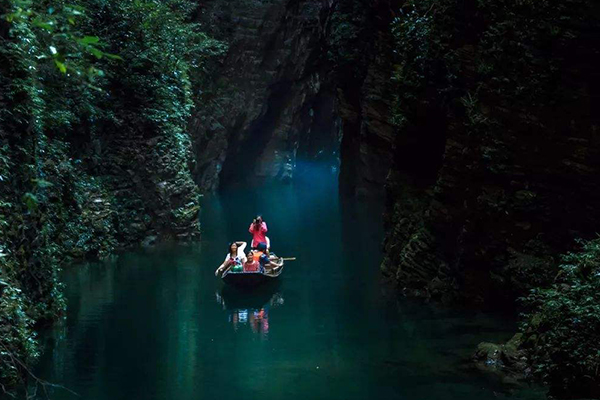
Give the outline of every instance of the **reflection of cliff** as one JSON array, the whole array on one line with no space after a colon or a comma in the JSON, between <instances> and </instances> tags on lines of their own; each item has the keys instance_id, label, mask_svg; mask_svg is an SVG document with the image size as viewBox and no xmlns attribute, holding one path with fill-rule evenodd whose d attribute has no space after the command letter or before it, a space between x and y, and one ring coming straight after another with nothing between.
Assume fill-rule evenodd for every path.
<instances>
[{"instance_id":1,"label":"reflection of cliff","mask_svg":"<svg viewBox=\"0 0 600 400\"><path fill-rule=\"evenodd\" d=\"M88 264L66 271L66 296L69 304L67 319L48 336L48 345L42 360L42 370L54 374L43 376L50 381L60 383L80 393L79 384L88 392L86 398L108 398L107 393L119 393L133 381L146 378L154 382L176 381L178 384L174 391L194 392L200 355L198 333L202 330L203 310L197 300L201 292L197 263L200 249L177 247L172 250L165 250L123 254L116 261ZM165 398L183 398L174 392L165 394ZM159 390L171 390L171 386L158 384ZM131 398L148 398L136 392Z\"/></svg>"},{"instance_id":2,"label":"reflection of cliff","mask_svg":"<svg viewBox=\"0 0 600 400\"><path fill-rule=\"evenodd\" d=\"M81 350L78 344L85 341L85 338L93 337L98 351L88 355L87 362L92 365L99 365L105 362L103 349L108 347L106 332L101 328L99 329L97 317L112 306L119 291L116 283L118 279L118 268L113 263L106 262L102 263L93 263L80 266L69 271L67 283L67 295L68 299L67 320L57 324L47 338L49 347L46 351L51 354L52 369L56 375L53 379L58 382L64 382L70 368L77 363L77 353ZM81 321L76 329L68 329L69 321ZM70 295L77 292L76 296Z\"/></svg>"}]
</instances>

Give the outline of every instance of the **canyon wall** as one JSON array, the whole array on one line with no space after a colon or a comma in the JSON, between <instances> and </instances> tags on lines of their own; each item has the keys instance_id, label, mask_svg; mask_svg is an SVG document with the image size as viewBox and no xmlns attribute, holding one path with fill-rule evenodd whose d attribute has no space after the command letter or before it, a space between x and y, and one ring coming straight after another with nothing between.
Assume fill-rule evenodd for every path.
<instances>
[{"instance_id":1,"label":"canyon wall","mask_svg":"<svg viewBox=\"0 0 600 400\"><path fill-rule=\"evenodd\" d=\"M219 63L213 64L212 84L198 95L197 109L191 125L197 163L194 172L195 180L203 190L210 191L229 184L250 179L291 179L301 166L296 160L327 160L335 166L341 161L340 186L345 193L363 195L381 194L392 158L391 151L393 128L389 121L389 110L392 97L386 84L391 74L391 36L388 28L396 1L273 0L257 2L212 0L202 1L196 19L216 38L228 43L229 50Z\"/></svg>"},{"instance_id":2,"label":"canyon wall","mask_svg":"<svg viewBox=\"0 0 600 400\"><path fill-rule=\"evenodd\" d=\"M215 67L211 85L200 94L195 116L190 129L195 139L195 153L198 161L193 174L201 189L208 191L217 189L220 184L226 185L250 179L273 179L284 180L292 178L297 166L296 160L303 158L316 159L330 157L337 150L340 130L339 121L334 110L335 90L331 83L326 40L334 2L318 0L300 1L293 0L237 1L212 0L201 3L197 19L214 37L228 43L229 51Z\"/></svg>"},{"instance_id":3,"label":"canyon wall","mask_svg":"<svg viewBox=\"0 0 600 400\"><path fill-rule=\"evenodd\" d=\"M390 81L393 69L393 40L390 28L391 21L402 2L397 0L380 0L378 1L358 1L340 2L333 17L332 28L329 41L334 62L334 75L338 96L338 111L342 121L342 140L340 146L340 189L343 194L360 197L367 196L382 196L387 176L393 161L394 129L390 118L393 99L393 93Z\"/></svg>"},{"instance_id":4,"label":"canyon wall","mask_svg":"<svg viewBox=\"0 0 600 400\"><path fill-rule=\"evenodd\" d=\"M596 398L600 392L597 350L598 335L597 256L595 239L600 221L600 146L599 125L600 51L596 44L600 34L600 5L584 0L554 1L406 1L389 28L394 38L393 72L389 84L394 93L390 117L395 127L392 164L386 184L387 201L384 273L397 283L402 293L477 306L517 309L522 313L520 333L504 346L481 344L475 358L481 366L522 378L534 378L549 385L551 395L564 398Z\"/></svg>"},{"instance_id":5,"label":"canyon wall","mask_svg":"<svg viewBox=\"0 0 600 400\"><path fill-rule=\"evenodd\" d=\"M555 257L561 252L574 247L576 238L590 238L597 232L600 219L599 199L600 147L598 103L600 52L594 43L600 33L598 7L582 1L514 4L484 4L450 1L420 3L408 1L392 29L396 37L394 88L396 95L392 116L397 126L394 142L394 162L388 182L388 201L385 273L395 277L400 286L410 293L508 304L531 288L547 285L556 275Z\"/></svg>"}]
</instances>

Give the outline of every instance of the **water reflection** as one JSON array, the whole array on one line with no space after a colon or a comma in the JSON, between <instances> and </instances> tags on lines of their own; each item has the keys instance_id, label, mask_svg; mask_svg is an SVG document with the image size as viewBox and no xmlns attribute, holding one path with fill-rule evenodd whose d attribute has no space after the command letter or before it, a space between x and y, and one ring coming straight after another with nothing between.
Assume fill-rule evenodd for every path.
<instances>
[{"instance_id":1,"label":"water reflection","mask_svg":"<svg viewBox=\"0 0 600 400\"><path fill-rule=\"evenodd\" d=\"M267 340L270 328L270 311L274 308L284 305L284 299L277 281L273 284L267 285L251 292L242 290L229 286L224 287L215 293L216 300L221 306L226 313L228 322L233 326L234 331L241 329L249 328L253 333L258 335L263 340Z\"/></svg>"}]
</instances>

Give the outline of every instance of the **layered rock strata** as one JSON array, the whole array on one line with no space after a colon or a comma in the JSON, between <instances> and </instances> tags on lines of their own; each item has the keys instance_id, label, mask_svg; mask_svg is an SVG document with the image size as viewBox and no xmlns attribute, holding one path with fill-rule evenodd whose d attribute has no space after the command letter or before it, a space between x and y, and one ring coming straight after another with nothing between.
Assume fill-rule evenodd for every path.
<instances>
[{"instance_id":1,"label":"layered rock strata","mask_svg":"<svg viewBox=\"0 0 600 400\"><path fill-rule=\"evenodd\" d=\"M257 2L212 0L202 2L197 18L211 35L228 43L229 51L215 71L212 87L200 95L196 115L192 122L191 129L195 139L195 153L198 161L194 172L196 181L203 190L214 190L221 184L229 184L252 178L288 179L293 176L298 158L328 157L338 148L339 132L338 119L334 111L335 92L330 79L327 58L326 39L333 2L317 0L304 1L286 0L274 0Z\"/></svg>"},{"instance_id":2,"label":"layered rock strata","mask_svg":"<svg viewBox=\"0 0 600 400\"><path fill-rule=\"evenodd\" d=\"M429 36L432 54L437 57L424 69L416 62L397 61L402 78L410 79L409 71L417 71L424 77L416 82L410 106L399 106L402 122L395 139L395 159L388 184L389 200L385 248L387 255L382 268L408 292L428 296L448 296L511 304L513 299L530 288L545 285L554 279L553 256L573 246L575 238L588 237L597 232L600 210L596 205L600 199L600 153L598 99L600 52L594 44L599 32L598 7L580 2L562 6L466 5L446 1L435 5L407 6L399 29L410 28ZM397 90L412 90L405 85Z\"/></svg>"}]
</instances>

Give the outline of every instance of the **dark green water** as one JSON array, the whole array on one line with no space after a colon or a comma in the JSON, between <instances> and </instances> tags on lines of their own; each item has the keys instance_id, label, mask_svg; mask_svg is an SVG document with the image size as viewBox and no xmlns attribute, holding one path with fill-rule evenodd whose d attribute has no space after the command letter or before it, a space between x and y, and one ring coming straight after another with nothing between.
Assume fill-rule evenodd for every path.
<instances>
[{"instance_id":1,"label":"dark green water","mask_svg":"<svg viewBox=\"0 0 600 400\"><path fill-rule=\"evenodd\" d=\"M543 399L541 391L527 388L508 388L492 378L468 369L464 361L481 340L498 341L510 338L515 322L471 312L446 310L393 296L380 281L381 206L375 204L347 202L338 199L335 175L328 169L313 168L300 182L286 186L248 189L205 198L202 217L203 241L200 245L142 250L121 255L115 261L71 267L65 273L68 314L65 322L46 335L47 349L36 372L41 378L67 387L86 399L287 399L394 399L417 400L452 399ZM255 213L262 213L268 223L273 248L281 255L298 257L298 261L288 263L278 285L269 286L253 294L228 291L212 274L226 254L227 241L249 239L248 226ZM51 399L78 399L75 395L60 389L51 389Z\"/></svg>"}]
</instances>

